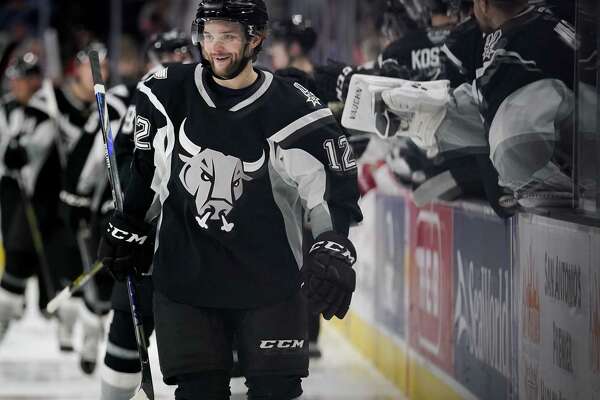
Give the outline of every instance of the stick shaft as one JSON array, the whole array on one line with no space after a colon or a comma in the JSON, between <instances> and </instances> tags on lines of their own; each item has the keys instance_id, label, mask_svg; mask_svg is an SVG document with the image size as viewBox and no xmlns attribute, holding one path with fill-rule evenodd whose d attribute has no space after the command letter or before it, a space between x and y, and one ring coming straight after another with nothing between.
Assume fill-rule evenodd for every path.
<instances>
[{"instance_id":1,"label":"stick shaft","mask_svg":"<svg viewBox=\"0 0 600 400\"><path fill-rule=\"evenodd\" d=\"M98 53L95 51L90 51L89 56L94 84L94 88L105 146L105 156L109 179L111 185L113 198L116 210L122 213L123 209L123 196L119 178L113 137L108 117L108 110L106 102L106 89L102 78ZM142 371L142 379L141 388L150 400L154 399L150 365L147 350L146 337L144 333L143 324L137 299L136 289L131 274L127 278L127 286L131 312L135 331L137 347L140 359Z\"/></svg>"}]
</instances>

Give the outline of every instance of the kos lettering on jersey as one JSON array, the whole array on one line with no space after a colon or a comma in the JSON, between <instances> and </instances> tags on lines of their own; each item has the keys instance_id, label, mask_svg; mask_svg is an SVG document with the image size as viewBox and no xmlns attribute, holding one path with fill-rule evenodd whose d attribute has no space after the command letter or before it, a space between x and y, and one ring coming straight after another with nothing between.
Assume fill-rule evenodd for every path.
<instances>
[{"instance_id":1,"label":"kos lettering on jersey","mask_svg":"<svg viewBox=\"0 0 600 400\"><path fill-rule=\"evenodd\" d=\"M279 349L287 349L304 348L304 340L289 339L287 340L261 340L260 347L262 349L272 349L276 348Z\"/></svg>"},{"instance_id":2,"label":"kos lettering on jersey","mask_svg":"<svg viewBox=\"0 0 600 400\"><path fill-rule=\"evenodd\" d=\"M128 232L123 230L116 227L111 223L109 221L108 231L111 236L118 240L127 242L128 243L135 243L139 245L143 245L147 239L148 235L141 236L137 234Z\"/></svg>"},{"instance_id":3,"label":"kos lettering on jersey","mask_svg":"<svg viewBox=\"0 0 600 400\"><path fill-rule=\"evenodd\" d=\"M434 47L432 48L425 48L412 51L411 55L412 61L412 70L420 70L440 67L439 47Z\"/></svg>"}]
</instances>

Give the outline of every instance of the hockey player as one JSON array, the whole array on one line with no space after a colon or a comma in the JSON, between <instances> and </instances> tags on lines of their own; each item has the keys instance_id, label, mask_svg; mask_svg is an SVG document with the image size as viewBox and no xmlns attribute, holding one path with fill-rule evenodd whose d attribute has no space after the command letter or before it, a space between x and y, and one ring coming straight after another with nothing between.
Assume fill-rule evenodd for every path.
<instances>
[{"instance_id":1,"label":"hockey player","mask_svg":"<svg viewBox=\"0 0 600 400\"><path fill-rule=\"evenodd\" d=\"M451 151L476 152L491 160L495 169L483 176L486 195L500 216L509 216L516 202L525 207L568 205L571 201L572 183L569 170L570 132L567 128L574 109L573 88L575 76L572 63L562 61L574 59L577 43L573 28L566 22L555 17L547 8L529 6L526 0L475 0L474 13L480 29L486 36L479 63L466 63L471 68L476 67L473 85L463 84L452 93L451 100L444 107L445 118L434 134L437 148L442 153ZM489 171L490 167L481 162L480 171ZM402 102L398 97L393 102ZM503 189L497 187L498 180Z\"/></svg>"},{"instance_id":2,"label":"hockey player","mask_svg":"<svg viewBox=\"0 0 600 400\"><path fill-rule=\"evenodd\" d=\"M71 131L64 128L65 135L59 136L58 126L65 128L71 127L69 120L59 118L56 102L64 106L65 96L52 96L52 101L48 100L53 89L49 86L40 88L33 95L28 90L26 96L17 94L22 111L16 122L11 114L9 140L4 156L4 162L8 172L4 177L5 186L12 187L3 191L8 197L17 186L22 199L14 210L8 199L3 205L10 214L6 214L4 222L7 259L6 271L0 283L0 288L12 293L12 304L23 303L27 279L36 273L40 284L39 306L44 311L48 294L53 295L52 289L61 283L59 277L69 273L60 267L64 265L79 265L77 258L64 249L68 239L58 211L58 192L62 174L61 151L67 147ZM41 76L37 58L33 53L26 53L10 68L9 75L18 94L25 87L31 88L40 86ZM72 350L71 335L77 310L70 304L59 310L59 345L62 350ZM8 327L9 318L2 323Z\"/></svg>"},{"instance_id":3,"label":"hockey player","mask_svg":"<svg viewBox=\"0 0 600 400\"><path fill-rule=\"evenodd\" d=\"M316 32L304 18L301 14L297 14L288 19L272 23L272 43L269 50L274 70L279 70L290 67L296 68L309 74L313 73L314 69L314 65L309 58L309 54L316 44L318 36Z\"/></svg>"},{"instance_id":4,"label":"hockey player","mask_svg":"<svg viewBox=\"0 0 600 400\"><path fill-rule=\"evenodd\" d=\"M412 20L414 24L404 24L410 29L384 49L373 66L346 67L339 76L337 82L337 93L340 101L345 101L351 78L355 73L375 75L420 81L429 81L443 78L441 74L442 70L440 60L440 48L453 27L458 23L461 17L460 1L446 0L388 0L388 13L396 13L404 20L408 15Z\"/></svg>"},{"instance_id":5,"label":"hockey player","mask_svg":"<svg viewBox=\"0 0 600 400\"><path fill-rule=\"evenodd\" d=\"M113 288L111 300L112 304L113 316L109 329L104 364L101 370L101 400L127 400L133 397L141 379L140 365L126 285L122 282L117 282ZM145 81L167 66L173 63L191 63L197 58L189 36L178 30L171 30L155 35L151 38L147 47L148 71L141 81ZM115 146L121 183L125 188L130 178L130 166L135 146L134 141L136 109L134 101L129 107L127 114L115 139ZM141 312L143 316L144 332L148 337L153 333L154 327L152 297L152 282L150 276L143 276L138 283L137 290ZM143 93L136 92L135 96L143 96Z\"/></svg>"},{"instance_id":6,"label":"hockey player","mask_svg":"<svg viewBox=\"0 0 600 400\"><path fill-rule=\"evenodd\" d=\"M93 87L88 81L89 65L85 65L84 51L77 55L73 74L61 87L55 88L46 84L32 96L25 107L25 124L21 124L21 129L13 140L5 157L19 156L12 169L22 175L26 194L32 198L33 208L36 212L39 226L44 243L42 255L49 261L53 287L58 288L70 281L82 271L81 261L76 242L59 210L59 192L62 185L63 169L68 155L81 133L82 128L92 111ZM34 274L41 250L35 248L28 230L36 227L29 225L22 209L16 211L12 220L8 240L15 244L7 246L7 269L15 272L4 275L0 287L6 288L22 298L27 278ZM73 349L72 340L73 329L79 310L78 300L74 299L58 309L59 324L58 337L61 350L69 351ZM42 289L40 294L40 309L45 309L47 297ZM101 49L98 45L92 44L96 48Z\"/></svg>"},{"instance_id":7,"label":"hockey player","mask_svg":"<svg viewBox=\"0 0 600 400\"><path fill-rule=\"evenodd\" d=\"M570 205L572 188L570 173L571 132L563 126L573 111L574 63L564 60L574 60L577 41L573 27L566 21L557 19L547 8L528 6L527 0L474 0L474 13L482 31L487 34L482 56L482 67L476 71L475 89L489 139L491 160L499 174L501 184L513 191L518 202L525 207L540 205Z\"/></svg>"},{"instance_id":8,"label":"hockey player","mask_svg":"<svg viewBox=\"0 0 600 400\"><path fill-rule=\"evenodd\" d=\"M24 310L24 294L26 279L33 271L18 267L14 262L15 254L19 253L17 246L19 238L15 232L16 228L13 223L14 216L17 212L21 213L21 194L17 181L11 176L10 171L25 165L27 156L23 147L15 146L15 140L19 134L26 121L30 131L37 120L26 117L25 108L36 91L42 86L42 76L38 57L30 51L18 57L8 68L6 75L9 81L10 89L10 94L3 98L0 111L0 153L2 157L2 177L0 181L0 204L3 242L6 250L7 262L0 284L0 343L4 337L12 320L20 318ZM8 143L13 143L9 149Z\"/></svg>"},{"instance_id":9,"label":"hockey player","mask_svg":"<svg viewBox=\"0 0 600 400\"><path fill-rule=\"evenodd\" d=\"M356 281L352 265L357 255L347 236L349 226L363 218L357 204L356 169L351 150L331 114L312 93L300 86L253 68L252 62L263 44L268 16L263 0L221 1L203 0L199 5L192 36L202 49L202 64L169 66L139 87L144 96L136 102L136 145L130 182L126 190L123 212L112 216L99 250L100 257L118 279L145 266L135 260L150 228L144 220L156 193L161 204L153 266L155 324L161 368L166 383L177 385L176 399L229 399L232 335L237 334L241 364L251 399L292 399L302 395L301 380L308 372L306 300L300 288L302 208L311 215L311 228L316 239L304 264L304 289L309 299L326 318L345 316Z\"/></svg>"},{"instance_id":10,"label":"hockey player","mask_svg":"<svg viewBox=\"0 0 600 400\"><path fill-rule=\"evenodd\" d=\"M338 101L333 83L340 72L343 66L336 63L331 63L327 65L316 65L311 61L310 54L318 41L318 34L312 27L310 22L301 15L297 14L288 19L274 22L271 29L271 44L268 50L271 56L273 70L280 76L296 81L315 94L326 104Z\"/></svg>"},{"instance_id":11,"label":"hockey player","mask_svg":"<svg viewBox=\"0 0 600 400\"><path fill-rule=\"evenodd\" d=\"M92 113L82 128L82 132L68 155L65 171L64 187L59 196L67 210L69 224L77 241L79 251L84 269L91 269L97 250L97 245L105 216L113 210L112 202L105 171L104 144L98 114ZM114 281L108 272L100 271L94 278L93 284L87 285L83 291L83 302L80 306L78 317L81 323L82 343L78 350L80 357L80 366L85 373L91 374L95 368L99 344L104 334L104 318L110 310L110 297ZM107 94L108 119L115 133L127 111L127 105L131 100L131 90L125 85L119 85L110 89ZM79 62L83 68L90 68L87 55L81 53ZM108 64L103 54L103 65Z\"/></svg>"}]
</instances>

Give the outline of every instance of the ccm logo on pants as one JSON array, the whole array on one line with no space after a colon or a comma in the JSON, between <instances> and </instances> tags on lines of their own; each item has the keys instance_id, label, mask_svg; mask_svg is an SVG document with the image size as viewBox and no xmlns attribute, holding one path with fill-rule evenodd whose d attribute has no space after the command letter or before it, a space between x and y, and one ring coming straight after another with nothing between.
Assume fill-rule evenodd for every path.
<instances>
[{"instance_id":1,"label":"ccm logo on pants","mask_svg":"<svg viewBox=\"0 0 600 400\"><path fill-rule=\"evenodd\" d=\"M271 349L275 348L282 349L287 349L302 348L304 345L304 340L262 340L260 344L260 349Z\"/></svg>"}]
</instances>

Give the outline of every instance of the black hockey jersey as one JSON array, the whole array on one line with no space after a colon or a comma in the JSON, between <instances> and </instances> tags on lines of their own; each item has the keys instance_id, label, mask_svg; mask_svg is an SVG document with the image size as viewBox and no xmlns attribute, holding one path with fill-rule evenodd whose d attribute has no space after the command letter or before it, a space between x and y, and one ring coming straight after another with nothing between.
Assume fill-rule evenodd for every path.
<instances>
[{"instance_id":1,"label":"black hockey jersey","mask_svg":"<svg viewBox=\"0 0 600 400\"><path fill-rule=\"evenodd\" d=\"M546 8L529 7L527 10L503 24L498 30L486 36L484 49L482 55L482 66L476 72L476 87L479 98L480 110L488 129L499 107L506 98L517 90L537 81L546 80L559 80L572 90L574 83L574 55L577 44L574 28L566 22L557 18ZM531 93L532 101L539 101L535 97L535 93Z\"/></svg>"},{"instance_id":2,"label":"black hockey jersey","mask_svg":"<svg viewBox=\"0 0 600 400\"><path fill-rule=\"evenodd\" d=\"M11 94L2 97L0 104L0 175L4 175L5 169L3 161L6 148L11 139L17 135L24 120L24 107L17 102Z\"/></svg>"},{"instance_id":3,"label":"black hockey jersey","mask_svg":"<svg viewBox=\"0 0 600 400\"><path fill-rule=\"evenodd\" d=\"M450 30L435 28L437 29L411 31L384 49L375 62L370 63L360 66L347 66L342 68L336 81L336 96L339 101L345 102L351 79L354 74L361 74L382 76L419 81L427 81L443 79L440 55L442 45L449 34Z\"/></svg>"},{"instance_id":4,"label":"black hockey jersey","mask_svg":"<svg viewBox=\"0 0 600 400\"><path fill-rule=\"evenodd\" d=\"M98 113L96 112L90 115L81 130L82 131L69 153L65 173L64 189L61 193L61 200L69 205L79 207L91 207L93 211L101 211L102 204L111 199L110 189L107 183L104 143ZM107 93L106 99L108 111L108 118L114 136L118 133L120 124L127 111L127 105L130 101L132 94L130 88L124 85L119 85L110 89Z\"/></svg>"},{"instance_id":5,"label":"black hockey jersey","mask_svg":"<svg viewBox=\"0 0 600 400\"><path fill-rule=\"evenodd\" d=\"M482 56L484 44L484 36L477 22L474 18L468 18L452 30L442 46L440 55L442 68L442 74L444 78L450 80L451 87L455 88L459 86L463 83L472 83L476 76L476 70L482 66Z\"/></svg>"},{"instance_id":6,"label":"black hockey jersey","mask_svg":"<svg viewBox=\"0 0 600 400\"><path fill-rule=\"evenodd\" d=\"M378 67L382 71L398 69L399 73L395 74L398 78L420 81L429 81L441 78L440 48L450 32L448 29L431 29L429 30L420 30L412 31L398 40L390 44L379 57L378 62ZM391 74L383 73L385 77Z\"/></svg>"},{"instance_id":7,"label":"black hockey jersey","mask_svg":"<svg viewBox=\"0 0 600 400\"><path fill-rule=\"evenodd\" d=\"M52 118L59 131L61 151L64 161L78 140L82 132L82 128L86 123L89 117L94 111L94 104L90 102L86 102L79 99L72 93L68 83L60 87L44 86L38 91L30 101L29 106L35 108L48 115Z\"/></svg>"},{"instance_id":8,"label":"black hockey jersey","mask_svg":"<svg viewBox=\"0 0 600 400\"><path fill-rule=\"evenodd\" d=\"M26 195L30 197L35 210L39 227L43 235L55 226L57 217L58 191L60 186L61 166L55 142L57 135L56 127L53 120L41 110L30 105L34 100L33 97L29 105L20 105L13 101L7 102L3 108L0 124L2 139L2 160L7 145L11 140L15 141L24 148L29 162L18 171ZM3 169L2 185L3 193L2 202L4 245L7 249L19 251L29 249L31 242L27 222L20 206L21 200L19 190L14 179L16 176L15 172ZM7 197L8 192L15 192Z\"/></svg>"},{"instance_id":9,"label":"black hockey jersey","mask_svg":"<svg viewBox=\"0 0 600 400\"><path fill-rule=\"evenodd\" d=\"M135 150L130 183L125 194L124 213L139 219L145 217L157 192L162 208L158 228L153 275L155 288L175 301L203 307L250 308L281 301L299 289L302 257L302 231L303 209L310 213L313 236L332 229L346 235L350 225L363 219L357 201L356 164L347 140L330 112L316 96L299 84L259 71L259 81L242 100L226 109L215 106L217 97L210 84L211 77L199 64L171 66L159 72L138 88L142 94L136 103Z\"/></svg>"}]
</instances>

